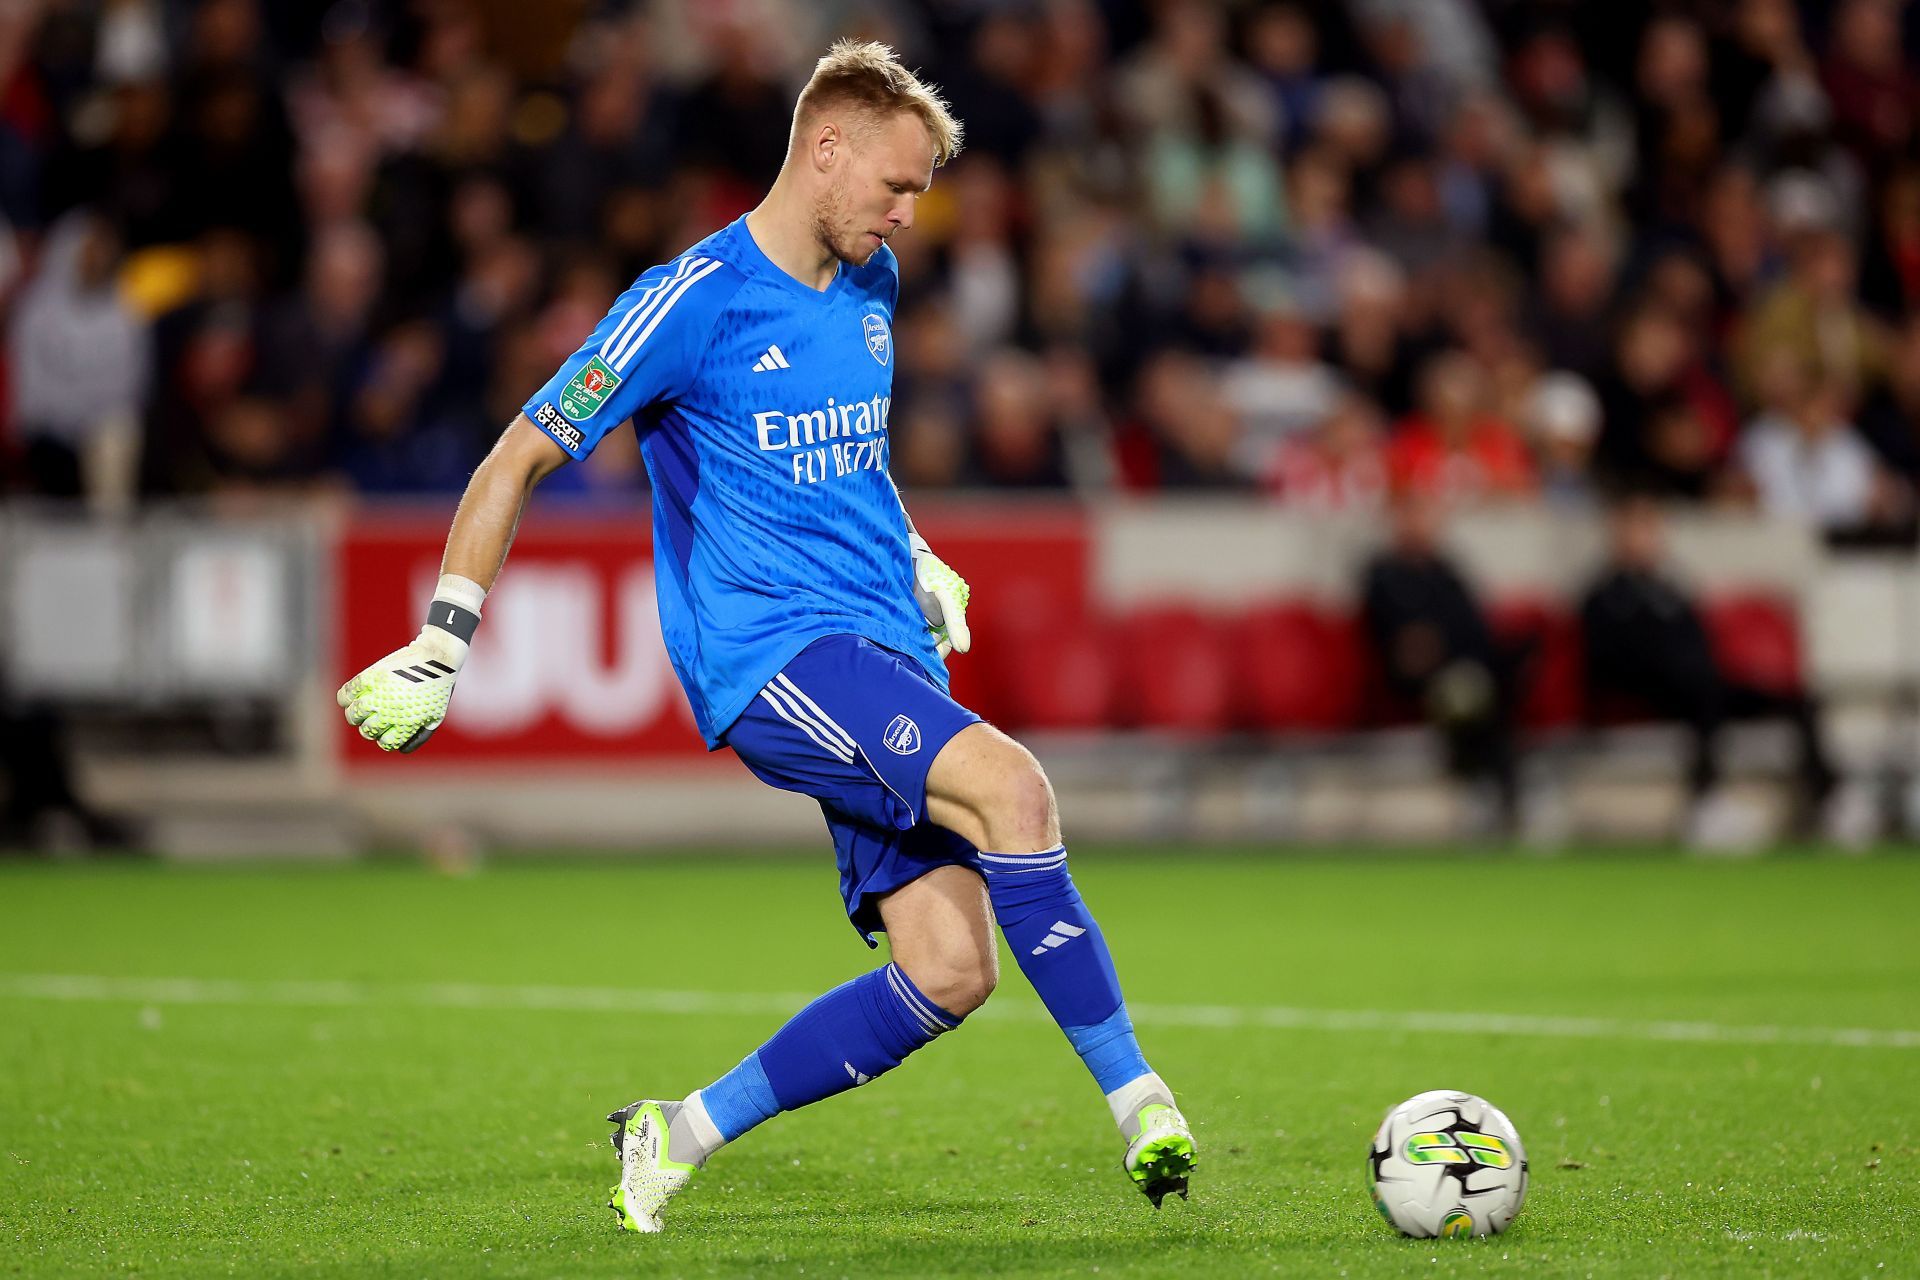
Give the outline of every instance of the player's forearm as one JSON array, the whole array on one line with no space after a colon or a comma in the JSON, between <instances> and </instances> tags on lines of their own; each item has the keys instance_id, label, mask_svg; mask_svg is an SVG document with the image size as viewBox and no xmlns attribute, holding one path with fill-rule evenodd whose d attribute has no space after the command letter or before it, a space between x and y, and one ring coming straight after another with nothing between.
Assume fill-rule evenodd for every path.
<instances>
[{"instance_id":1,"label":"player's forearm","mask_svg":"<svg viewBox=\"0 0 1920 1280\"><path fill-rule=\"evenodd\" d=\"M905 507L904 498L895 481L894 488L896 499L900 504L902 513L908 530L912 552L916 557L930 552L930 548L924 538L919 532L910 514Z\"/></svg>"},{"instance_id":2,"label":"player's forearm","mask_svg":"<svg viewBox=\"0 0 1920 1280\"><path fill-rule=\"evenodd\" d=\"M504 434L473 475L456 510L442 563L442 574L466 578L490 591L504 562L526 502L539 481L567 459L557 445L521 417Z\"/></svg>"},{"instance_id":3,"label":"player's forearm","mask_svg":"<svg viewBox=\"0 0 1920 1280\"><path fill-rule=\"evenodd\" d=\"M442 574L462 576L490 591L501 569L534 482L515 475L508 469L494 465L491 457L475 473L461 499L450 530L441 568Z\"/></svg>"}]
</instances>

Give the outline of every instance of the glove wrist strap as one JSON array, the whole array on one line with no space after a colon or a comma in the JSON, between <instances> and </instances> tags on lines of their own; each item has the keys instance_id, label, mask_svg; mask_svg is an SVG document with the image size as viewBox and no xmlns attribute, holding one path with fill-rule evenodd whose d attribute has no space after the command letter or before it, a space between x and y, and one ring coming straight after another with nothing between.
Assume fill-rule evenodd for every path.
<instances>
[{"instance_id":1,"label":"glove wrist strap","mask_svg":"<svg viewBox=\"0 0 1920 1280\"><path fill-rule=\"evenodd\" d=\"M439 579L426 621L427 626L446 631L465 644L470 644L480 620L480 612L486 592L479 584L458 575L445 574Z\"/></svg>"}]
</instances>

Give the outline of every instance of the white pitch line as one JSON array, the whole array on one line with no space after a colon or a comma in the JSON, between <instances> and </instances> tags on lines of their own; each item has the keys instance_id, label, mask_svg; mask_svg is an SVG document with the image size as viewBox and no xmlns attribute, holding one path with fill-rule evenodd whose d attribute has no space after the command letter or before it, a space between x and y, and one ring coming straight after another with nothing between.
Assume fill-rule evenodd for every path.
<instances>
[{"instance_id":1,"label":"white pitch line","mask_svg":"<svg viewBox=\"0 0 1920 1280\"><path fill-rule=\"evenodd\" d=\"M788 1015L812 998L799 993L731 993L592 987L450 983L376 985L334 981L241 980L0 974L0 998L73 1002L300 1007L408 1007L453 1009L639 1013L661 1015ZM1200 1028L1472 1034L1529 1037L1901 1049L1920 1049L1920 1030L1822 1027L1426 1011L1330 1010L1275 1006L1148 1005L1128 1005L1136 1024ZM1025 1021L1046 1021L1045 1009L1029 1001L986 1005L976 1016Z\"/></svg>"}]
</instances>

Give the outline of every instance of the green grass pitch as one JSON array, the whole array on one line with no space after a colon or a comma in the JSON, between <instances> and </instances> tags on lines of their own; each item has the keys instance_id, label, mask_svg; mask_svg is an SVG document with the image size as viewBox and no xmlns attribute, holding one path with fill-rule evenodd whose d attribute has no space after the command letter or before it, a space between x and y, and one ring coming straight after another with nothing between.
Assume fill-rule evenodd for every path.
<instances>
[{"instance_id":1,"label":"green grass pitch","mask_svg":"<svg viewBox=\"0 0 1920 1280\"><path fill-rule=\"evenodd\" d=\"M1920 1265L1920 863L1907 851L1859 861L1789 855L1745 864L1599 854L1558 861L1462 854L1285 856L1169 849L1078 851L1077 879L1110 936L1150 1060L1180 1093L1202 1149L1193 1200L1154 1212L1125 1180L1102 1100L1008 959L999 994L965 1027L874 1084L765 1126L717 1157L672 1210L664 1237L621 1236L604 1202L615 1171L601 1116L639 1095L679 1096L736 1063L802 998L875 964L840 916L830 858L697 854L629 863L502 861L461 879L406 865L242 870L13 866L0 868L0 1276L1285 1275L1916 1276ZM1512 1116L1534 1173L1528 1205L1509 1234L1486 1241L1405 1242L1376 1218L1363 1186L1363 1151L1385 1107L1432 1086L1481 1092Z\"/></svg>"}]
</instances>

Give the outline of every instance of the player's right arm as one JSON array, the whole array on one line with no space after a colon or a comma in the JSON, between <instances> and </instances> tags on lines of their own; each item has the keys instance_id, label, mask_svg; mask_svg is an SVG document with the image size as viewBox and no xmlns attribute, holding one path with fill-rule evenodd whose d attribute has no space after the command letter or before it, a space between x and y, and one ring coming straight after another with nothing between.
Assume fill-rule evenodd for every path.
<instances>
[{"instance_id":1,"label":"player's right arm","mask_svg":"<svg viewBox=\"0 0 1920 1280\"><path fill-rule=\"evenodd\" d=\"M454 683L479 620L482 603L500 571L528 496L540 480L570 459L584 459L604 436L648 407L687 391L720 309L746 277L716 258L690 253L642 274L615 302L583 344L529 400L472 477L456 512L426 623L414 641L359 673L340 688L336 698L362 735L388 751L415 751L444 720Z\"/></svg>"},{"instance_id":2,"label":"player's right arm","mask_svg":"<svg viewBox=\"0 0 1920 1280\"><path fill-rule=\"evenodd\" d=\"M421 746L444 719L458 672L467 655L485 595L499 574L527 500L539 482L570 459L564 448L522 414L515 418L472 476L456 510L442 562L442 572L425 623L416 639L358 673L341 687L336 696L349 721L384 750L410 752Z\"/></svg>"}]
</instances>

